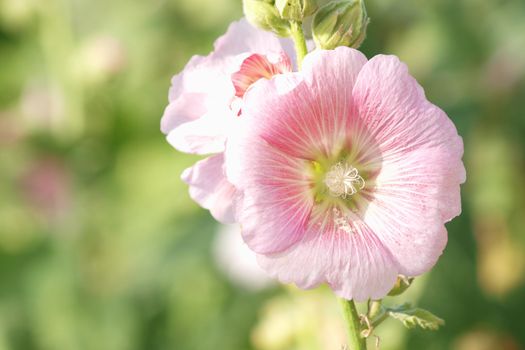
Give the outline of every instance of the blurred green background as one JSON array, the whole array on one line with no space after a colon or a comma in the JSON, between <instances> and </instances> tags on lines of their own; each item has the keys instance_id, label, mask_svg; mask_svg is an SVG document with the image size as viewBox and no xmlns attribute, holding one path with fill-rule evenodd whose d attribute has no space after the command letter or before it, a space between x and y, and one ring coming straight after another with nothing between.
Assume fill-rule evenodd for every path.
<instances>
[{"instance_id":1,"label":"blurred green background","mask_svg":"<svg viewBox=\"0 0 525 350\"><path fill-rule=\"evenodd\" d=\"M0 0L0 349L96 350L158 349L237 350L293 350L341 349L345 333L336 301L326 288L306 292L270 283L244 266L242 257L228 262L234 250L236 233L219 227L210 216L189 199L186 186L179 179L180 173L198 158L181 154L170 147L159 130L159 121L166 103L170 78L195 54L207 54L228 23L242 15L240 0ZM525 349L525 0L368 0L367 5L372 22L362 50L370 57L381 52L400 55L426 90L429 99L448 112L464 139L468 180L463 189L463 215L449 224L449 245L434 270L418 280L408 294L385 302L393 304L412 299L448 321L440 332L407 331L391 320L380 329L381 349L451 349L460 350Z\"/></svg>"}]
</instances>

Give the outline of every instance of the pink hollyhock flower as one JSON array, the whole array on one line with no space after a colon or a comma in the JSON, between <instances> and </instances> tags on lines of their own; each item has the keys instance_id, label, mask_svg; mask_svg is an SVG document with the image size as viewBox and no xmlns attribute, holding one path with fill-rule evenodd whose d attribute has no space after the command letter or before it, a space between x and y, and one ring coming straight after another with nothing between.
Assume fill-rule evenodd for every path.
<instances>
[{"instance_id":1,"label":"pink hollyhock flower","mask_svg":"<svg viewBox=\"0 0 525 350\"><path fill-rule=\"evenodd\" d=\"M376 56L369 61L358 51L343 46L331 51L317 51L306 55L301 72L276 75L270 80L260 80L244 95L243 116L238 121L238 131L228 139L226 155L226 166L228 178L242 194L237 215L245 242L258 254L258 260L263 269L283 282L296 284L302 288L311 288L325 282L341 297L359 301L384 297L394 284L397 274L416 276L429 270L436 262L447 242L445 223L460 213L460 184L465 181L465 171L462 162L463 144L453 124L442 110L427 101L423 90L409 74L407 68L394 56Z\"/></svg>"},{"instance_id":2,"label":"pink hollyhock flower","mask_svg":"<svg viewBox=\"0 0 525 350\"><path fill-rule=\"evenodd\" d=\"M171 145L183 152L199 154L216 154L197 163L183 173L182 179L190 185L190 196L203 207L210 210L211 214L218 220L226 223L234 221L233 205L236 192L234 187L225 179L223 168L223 154L226 139L234 121L241 113L243 95L253 83L262 78L269 78L276 74L291 71L291 63L294 59L293 43L288 39L280 39L273 34L256 29L244 20L231 24L226 34L217 40L214 45L215 51L206 57L194 56L181 73L173 77L169 97L170 102L161 120L161 127Z\"/></svg>"}]
</instances>

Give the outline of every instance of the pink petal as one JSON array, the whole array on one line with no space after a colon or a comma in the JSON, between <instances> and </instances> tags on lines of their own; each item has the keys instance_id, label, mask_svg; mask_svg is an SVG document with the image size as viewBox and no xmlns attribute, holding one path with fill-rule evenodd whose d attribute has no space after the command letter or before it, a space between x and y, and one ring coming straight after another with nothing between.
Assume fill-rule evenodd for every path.
<instances>
[{"instance_id":1,"label":"pink petal","mask_svg":"<svg viewBox=\"0 0 525 350\"><path fill-rule=\"evenodd\" d=\"M449 213L454 210L454 216L458 215L460 210L459 191L460 180L454 179L453 174L459 165L455 163L443 164L443 154L438 149L422 152L412 152L399 159L384 161L374 189L374 198L368 205L364 219L383 243L391 252L400 266L400 273L411 276L415 276L427 271L434 265L441 254L447 242L447 233L443 223L451 218L443 216L444 208Z\"/></svg>"},{"instance_id":2,"label":"pink petal","mask_svg":"<svg viewBox=\"0 0 525 350\"><path fill-rule=\"evenodd\" d=\"M182 175L182 179L190 186L190 197L204 208L209 210L215 219L223 223L231 223L235 222L235 205L236 191L235 187L228 182L224 176L223 167L224 159L222 154L212 156L198 162L192 167L185 170Z\"/></svg>"},{"instance_id":3,"label":"pink petal","mask_svg":"<svg viewBox=\"0 0 525 350\"><path fill-rule=\"evenodd\" d=\"M184 123L192 121L199 118L201 116L207 111L206 107L201 103L206 97L206 95L202 93L188 93L175 100L166 107L164 114L167 117L161 119L161 130L166 133ZM167 116L177 116L173 118Z\"/></svg>"},{"instance_id":4,"label":"pink petal","mask_svg":"<svg viewBox=\"0 0 525 350\"><path fill-rule=\"evenodd\" d=\"M231 110L230 107L235 96L235 89L231 80L231 75L238 70L244 59L252 53L268 55L284 52L293 52L293 45L290 39L280 39L270 33L253 28L245 19L230 25L226 34L217 40L215 44L215 51L206 57L194 56L181 73L173 77L169 95L170 104L166 109L161 121L161 129L166 135L180 126L206 116L216 119L214 125L228 123L228 119L236 116L239 110ZM209 128L200 130L196 128L184 126L183 130L176 131L177 139L194 140L199 144L194 146L184 145L179 150L190 149L194 152L202 153L201 149L208 150L217 148L217 138L225 139L226 134L218 135L215 129ZM209 140L212 144L208 146L201 144ZM204 134L210 132L209 136Z\"/></svg>"},{"instance_id":5,"label":"pink petal","mask_svg":"<svg viewBox=\"0 0 525 350\"><path fill-rule=\"evenodd\" d=\"M244 18L240 20L232 23L229 27L225 35L218 39L214 44L215 50L215 54L219 56L231 56L246 52L264 54L285 52L288 57L295 62L295 51L293 41L288 38L280 38L269 32L258 29L254 27Z\"/></svg>"},{"instance_id":6,"label":"pink petal","mask_svg":"<svg viewBox=\"0 0 525 350\"><path fill-rule=\"evenodd\" d=\"M230 78L231 74L237 70L244 59L252 53L265 54L279 54L284 51L292 61L295 59L293 43L290 39L279 38L271 33L257 29L251 26L244 18L237 22L233 22L229 27L226 33L217 40L214 45L214 52L205 57L201 56L193 56L181 73L173 77L168 100L172 101L187 91L198 92L214 92L222 94L222 91L218 91L212 87L209 86L210 80L218 79L224 84L231 83ZM245 57L235 58L240 55Z\"/></svg>"},{"instance_id":7,"label":"pink petal","mask_svg":"<svg viewBox=\"0 0 525 350\"><path fill-rule=\"evenodd\" d=\"M354 119L350 112L353 104L351 92L359 72L367 61L365 56L357 50L341 47L331 51L319 50L307 55L303 63L303 73L304 81L289 99L292 104L286 117L275 121L274 124L286 124L279 128L287 131L287 135L280 135L276 138L272 136L272 141L276 142L276 146L302 157L307 157L309 153L328 155L341 147L340 143L345 139L346 130L351 127ZM306 144L302 149L295 145L300 143ZM268 134L272 133L268 129Z\"/></svg>"},{"instance_id":8,"label":"pink petal","mask_svg":"<svg viewBox=\"0 0 525 350\"><path fill-rule=\"evenodd\" d=\"M245 59L242 64L239 71L235 72L232 76L232 81L235 88L237 97L243 97L245 93L252 84L262 78L270 79L274 75L292 71L291 63L287 55L283 53L280 55L275 55L275 57L258 54L254 54Z\"/></svg>"},{"instance_id":9,"label":"pink petal","mask_svg":"<svg viewBox=\"0 0 525 350\"><path fill-rule=\"evenodd\" d=\"M349 300L364 301L369 298L376 299L384 297L393 286L397 276L397 267L389 252L374 235L368 227L358 221L352 224L353 233L344 232L331 229L321 232L314 230L309 230L302 240L286 251L281 253L267 256L259 255L258 260L262 268L272 276L277 278L284 283L295 283L299 287L305 289L313 288L326 281L338 296Z\"/></svg>"},{"instance_id":10,"label":"pink petal","mask_svg":"<svg viewBox=\"0 0 525 350\"><path fill-rule=\"evenodd\" d=\"M238 221L242 223L242 231L244 240L255 252L264 254L282 251L296 242L304 235L306 226L308 222L313 203L313 199L309 196L307 179L301 171L306 165L305 160L293 159L269 147L262 140L252 140L243 146L248 152L257 155L253 160L242 163L240 170L246 181L242 182L245 190L238 206L242 208L237 217Z\"/></svg>"},{"instance_id":11,"label":"pink petal","mask_svg":"<svg viewBox=\"0 0 525 350\"><path fill-rule=\"evenodd\" d=\"M231 126L234 120L235 116L231 115L228 110L222 112L216 109L215 113L205 115L195 120L181 124L170 132L167 137L168 142L175 148L182 152L198 154L209 154L223 152L225 148L225 142Z\"/></svg>"},{"instance_id":12,"label":"pink petal","mask_svg":"<svg viewBox=\"0 0 525 350\"><path fill-rule=\"evenodd\" d=\"M170 103L163 116L161 122L161 130L166 134L173 130L177 126L189 121L198 119L205 114L212 114L217 110L224 111L228 109L235 92L230 76L243 59L234 57L219 59L214 59L213 54L205 58L192 59L182 72L172 79L172 87L170 90ZM215 117L220 120L221 118L228 117L223 114L219 114Z\"/></svg>"},{"instance_id":13,"label":"pink petal","mask_svg":"<svg viewBox=\"0 0 525 350\"><path fill-rule=\"evenodd\" d=\"M302 71L305 78L312 86L316 91L323 94L322 96L317 96L321 102L324 96L334 103L335 97L330 95L326 90L337 90L343 96L351 96L353 87L362 68L367 62L366 58L360 51L346 47L339 47L333 50L317 50L310 53L304 58Z\"/></svg>"},{"instance_id":14,"label":"pink petal","mask_svg":"<svg viewBox=\"0 0 525 350\"><path fill-rule=\"evenodd\" d=\"M330 153L341 140L349 123L349 115L352 105L351 90L361 67L366 63L366 59L359 51L348 48L339 48L332 51L318 51L308 54L304 61L302 73L276 75L271 81L259 80L246 94L243 109L243 118L252 118L256 134L274 147L296 157L311 159L314 155Z\"/></svg>"},{"instance_id":15,"label":"pink petal","mask_svg":"<svg viewBox=\"0 0 525 350\"><path fill-rule=\"evenodd\" d=\"M184 68L180 73L173 76L171 80L171 84L168 96L170 102L177 98L184 93L186 89L190 91L195 91L204 90L198 83L195 79L190 79L189 77L202 66L209 68L210 64L209 63L211 54L207 57L195 55L194 57L193 55ZM191 86L192 81L195 85Z\"/></svg>"},{"instance_id":16,"label":"pink petal","mask_svg":"<svg viewBox=\"0 0 525 350\"><path fill-rule=\"evenodd\" d=\"M250 165L253 160L252 154L256 154L252 149L252 145L254 141L265 141L261 138L260 131L264 124L270 123L273 118L271 111L265 110L277 100L272 94L279 94L286 95L296 88L300 82L297 74L290 73L277 76L270 80L259 80L255 85L257 93L251 96L252 87L245 97L245 101L251 101L246 106L249 110L243 110L243 114L241 118L237 118L232 124L231 132L229 134L225 155L227 178L239 188L243 187L243 181L248 178L246 171L251 172ZM263 103L263 96L267 103Z\"/></svg>"},{"instance_id":17,"label":"pink petal","mask_svg":"<svg viewBox=\"0 0 525 350\"><path fill-rule=\"evenodd\" d=\"M244 195L239 220L243 225L243 234L246 242L256 252L264 254L282 251L298 241L304 234L309 215L313 204L305 171L311 159L315 158L316 153L333 147L335 140L334 134L339 135L343 131L351 102L350 90L360 69L367 59L356 50L345 48L330 52L320 51L308 55L303 64L308 83L300 82L300 73L291 73L274 76L271 80L260 80L246 93L243 117L237 122L239 129L232 132L228 141L226 159L229 179ZM319 104L319 99L324 99L327 103ZM323 81L322 75L327 75L327 82ZM330 54L336 57L333 61L329 59ZM347 74L339 74L340 68ZM335 118L325 118L330 115Z\"/></svg>"},{"instance_id":18,"label":"pink petal","mask_svg":"<svg viewBox=\"0 0 525 350\"><path fill-rule=\"evenodd\" d=\"M353 90L355 104L360 118L367 127L371 135L378 144L384 158L394 156L414 150L419 150L431 148L446 148L451 160L459 161L463 152L463 144L452 121L437 107L428 102L421 87L414 78L409 75L406 65L400 62L397 57L380 55L371 59L362 69ZM457 169L460 178L464 175L462 169Z\"/></svg>"},{"instance_id":19,"label":"pink petal","mask_svg":"<svg viewBox=\"0 0 525 350\"><path fill-rule=\"evenodd\" d=\"M463 151L462 141L453 125L444 112L426 100L423 90L409 74L406 66L393 56L376 56L363 67L354 88L354 97L359 115L371 136L377 143L382 158L380 172L375 182L374 197L366 210L365 221L398 261L402 274L417 275L429 270L435 263L445 247L447 239L443 223L460 214L459 185L465 181L465 172L461 159Z\"/></svg>"},{"instance_id":20,"label":"pink petal","mask_svg":"<svg viewBox=\"0 0 525 350\"><path fill-rule=\"evenodd\" d=\"M311 199L302 197L305 191L305 183L300 179L303 175L298 169L302 169L304 161L293 159L271 147L257 134L258 128L262 123L255 123L257 116L244 115L236 121L237 128L232 131L227 143L226 160L229 180L234 181L236 187L246 189L243 193L243 198L238 205L242 209L237 218L242 224L243 237L250 248L259 253L277 252L284 250L301 238L305 231L304 226L311 209ZM281 89L292 88L294 82L289 82L285 79L278 79L272 82L282 81ZM295 186L294 181L298 182Z\"/></svg>"}]
</instances>

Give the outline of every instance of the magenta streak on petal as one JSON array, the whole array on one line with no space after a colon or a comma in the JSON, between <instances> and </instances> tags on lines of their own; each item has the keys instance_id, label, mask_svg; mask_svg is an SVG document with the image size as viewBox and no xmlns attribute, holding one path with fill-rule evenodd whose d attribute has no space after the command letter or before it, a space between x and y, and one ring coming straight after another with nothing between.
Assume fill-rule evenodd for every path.
<instances>
[{"instance_id":1,"label":"magenta streak on petal","mask_svg":"<svg viewBox=\"0 0 525 350\"><path fill-rule=\"evenodd\" d=\"M270 79L274 75L292 71L292 67L289 57L284 52L278 55L269 55L253 54L244 60L240 68L240 70L232 74L232 81L234 85L237 97L243 97L245 93L252 84L262 78Z\"/></svg>"}]
</instances>

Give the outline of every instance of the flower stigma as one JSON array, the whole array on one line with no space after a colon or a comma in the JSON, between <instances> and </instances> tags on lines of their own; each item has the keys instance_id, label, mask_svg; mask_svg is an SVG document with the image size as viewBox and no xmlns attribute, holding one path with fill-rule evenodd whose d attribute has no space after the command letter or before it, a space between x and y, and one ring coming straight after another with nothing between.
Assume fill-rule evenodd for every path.
<instances>
[{"instance_id":1,"label":"flower stigma","mask_svg":"<svg viewBox=\"0 0 525 350\"><path fill-rule=\"evenodd\" d=\"M345 199L357 193L357 192L365 187L365 181L359 174L358 170L356 168L345 162L339 162L331 167L329 171L325 174L324 183L327 187L330 195L334 197L339 197Z\"/></svg>"}]
</instances>

